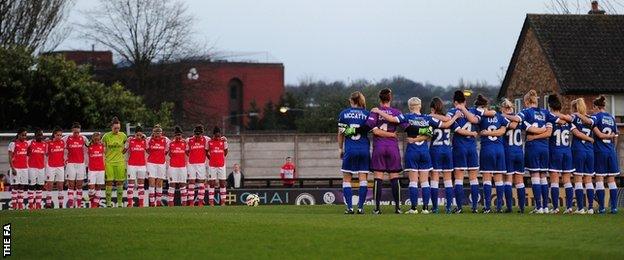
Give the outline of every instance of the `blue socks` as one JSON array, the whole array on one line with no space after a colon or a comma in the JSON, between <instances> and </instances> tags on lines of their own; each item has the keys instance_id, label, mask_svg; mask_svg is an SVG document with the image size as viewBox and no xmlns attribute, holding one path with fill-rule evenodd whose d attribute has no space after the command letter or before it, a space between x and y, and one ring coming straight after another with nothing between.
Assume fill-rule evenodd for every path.
<instances>
[{"instance_id":1,"label":"blue socks","mask_svg":"<svg viewBox=\"0 0 624 260\"><path fill-rule=\"evenodd\" d=\"M479 195L479 187L478 180L472 180L470 181L471 197L471 208L472 210L476 210L478 205Z\"/></svg>"},{"instance_id":2,"label":"blue socks","mask_svg":"<svg viewBox=\"0 0 624 260\"><path fill-rule=\"evenodd\" d=\"M426 181L421 183L422 192L423 202L423 209L428 209L428 205L431 198L431 189L428 181Z\"/></svg>"},{"instance_id":3,"label":"blue socks","mask_svg":"<svg viewBox=\"0 0 624 260\"><path fill-rule=\"evenodd\" d=\"M549 200L549 189L547 179L546 177L540 177L541 189L541 193L542 193L541 197L542 203L542 208L548 208Z\"/></svg>"},{"instance_id":4,"label":"blue socks","mask_svg":"<svg viewBox=\"0 0 624 260\"><path fill-rule=\"evenodd\" d=\"M599 208L597 209L600 211L604 211L605 207L605 191L604 182L596 182L596 191L595 191L598 203Z\"/></svg>"},{"instance_id":5,"label":"blue socks","mask_svg":"<svg viewBox=\"0 0 624 260\"><path fill-rule=\"evenodd\" d=\"M359 196L358 204L358 208L361 209L363 208L364 203L365 203L368 191L368 182L365 180L361 180L360 182L360 186L358 192L358 198Z\"/></svg>"},{"instance_id":6,"label":"blue socks","mask_svg":"<svg viewBox=\"0 0 624 260\"><path fill-rule=\"evenodd\" d=\"M509 212L511 212L512 208L513 201L512 192L512 186L511 182L505 182L504 188L505 202L506 207Z\"/></svg>"},{"instance_id":7,"label":"blue socks","mask_svg":"<svg viewBox=\"0 0 624 260\"><path fill-rule=\"evenodd\" d=\"M484 193L484 206L485 210L490 210L491 208L491 202L492 190L492 186L491 181L484 181L483 187Z\"/></svg>"},{"instance_id":8,"label":"blue socks","mask_svg":"<svg viewBox=\"0 0 624 260\"><path fill-rule=\"evenodd\" d=\"M585 208L584 195L583 184L580 182L576 182L575 185L574 190L577 207L578 210L583 209Z\"/></svg>"},{"instance_id":9,"label":"blue socks","mask_svg":"<svg viewBox=\"0 0 624 260\"><path fill-rule=\"evenodd\" d=\"M587 199L587 206L588 210L591 209L593 209L593 205L595 200L595 192L593 183L590 182L585 184Z\"/></svg>"},{"instance_id":10,"label":"blue socks","mask_svg":"<svg viewBox=\"0 0 624 260\"><path fill-rule=\"evenodd\" d=\"M567 209L573 208L572 207L572 205L574 194L573 188L571 183L564 183L565 192L566 208Z\"/></svg>"},{"instance_id":11,"label":"blue socks","mask_svg":"<svg viewBox=\"0 0 624 260\"><path fill-rule=\"evenodd\" d=\"M610 193L610 207L612 211L612 212L616 210L617 210L617 198L618 196L617 191L617 187L615 182L609 182L608 185Z\"/></svg>"},{"instance_id":12,"label":"blue socks","mask_svg":"<svg viewBox=\"0 0 624 260\"><path fill-rule=\"evenodd\" d=\"M446 202L445 203L446 211L449 212L451 211L451 207L454 195L453 185L451 180L447 180L449 181L444 181L445 193L445 198Z\"/></svg>"},{"instance_id":13,"label":"blue socks","mask_svg":"<svg viewBox=\"0 0 624 260\"><path fill-rule=\"evenodd\" d=\"M536 209L540 209L542 208L542 204L541 195L542 195L541 191L541 187L540 178L538 177L531 177L532 187L531 186L535 201L535 207Z\"/></svg>"},{"instance_id":14,"label":"blue socks","mask_svg":"<svg viewBox=\"0 0 624 260\"><path fill-rule=\"evenodd\" d=\"M349 182L343 182L343 193L345 201L347 208L352 210L353 206L352 205L352 190L351 183Z\"/></svg>"},{"instance_id":15,"label":"blue socks","mask_svg":"<svg viewBox=\"0 0 624 260\"><path fill-rule=\"evenodd\" d=\"M418 204L418 182L410 182L409 185L409 194L411 205L411 209L415 210Z\"/></svg>"},{"instance_id":16,"label":"blue socks","mask_svg":"<svg viewBox=\"0 0 624 260\"><path fill-rule=\"evenodd\" d=\"M553 209L558 209L559 207L559 184L557 183L552 183L551 186L550 190L553 207Z\"/></svg>"},{"instance_id":17,"label":"blue socks","mask_svg":"<svg viewBox=\"0 0 624 260\"><path fill-rule=\"evenodd\" d=\"M497 182L495 183L496 191L496 196L497 194L496 201L496 210L501 212L502 208L504 193L504 184L501 180L501 182Z\"/></svg>"},{"instance_id":18,"label":"blue socks","mask_svg":"<svg viewBox=\"0 0 624 260\"><path fill-rule=\"evenodd\" d=\"M439 182L437 181L431 181L431 194L432 210L438 210L438 206L439 190Z\"/></svg>"},{"instance_id":19,"label":"blue socks","mask_svg":"<svg viewBox=\"0 0 624 260\"><path fill-rule=\"evenodd\" d=\"M464 195L463 186L463 179L461 180L455 180L454 190L456 205L457 203L457 207L461 209L463 205L463 199Z\"/></svg>"},{"instance_id":20,"label":"blue socks","mask_svg":"<svg viewBox=\"0 0 624 260\"><path fill-rule=\"evenodd\" d=\"M525 208L526 200L526 191L524 183L519 183L521 184L516 184L517 193L518 197L518 205L520 209L521 212L523 212Z\"/></svg>"}]
</instances>

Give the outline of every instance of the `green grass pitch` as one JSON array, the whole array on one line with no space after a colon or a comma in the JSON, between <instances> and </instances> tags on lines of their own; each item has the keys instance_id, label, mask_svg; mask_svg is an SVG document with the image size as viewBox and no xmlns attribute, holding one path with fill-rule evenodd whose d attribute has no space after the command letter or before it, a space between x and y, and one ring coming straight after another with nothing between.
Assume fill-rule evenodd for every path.
<instances>
[{"instance_id":1,"label":"green grass pitch","mask_svg":"<svg viewBox=\"0 0 624 260\"><path fill-rule=\"evenodd\" d=\"M77 209L0 212L2 223L12 223L12 254L15 259L77 258L136 259L165 258L250 259L267 258L278 259L305 258L320 259L355 258L474 258L481 257L506 258L575 259L579 258L624 259L624 215L547 215L493 214L487 215L466 213L459 215L393 215L388 207L382 215L343 215L343 206L262 206L255 208L243 206L232 206L221 208L149 208Z\"/></svg>"}]
</instances>

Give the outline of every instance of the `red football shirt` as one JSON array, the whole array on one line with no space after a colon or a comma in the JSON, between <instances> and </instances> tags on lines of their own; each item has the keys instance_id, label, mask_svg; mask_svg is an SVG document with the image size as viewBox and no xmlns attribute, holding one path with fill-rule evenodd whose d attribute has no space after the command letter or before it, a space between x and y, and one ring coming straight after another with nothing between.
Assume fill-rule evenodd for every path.
<instances>
[{"instance_id":1,"label":"red football shirt","mask_svg":"<svg viewBox=\"0 0 624 260\"><path fill-rule=\"evenodd\" d=\"M84 158L85 148L88 143L88 139L84 136L79 134L77 135L73 134L66 136L62 139L66 142L67 154L67 163L84 163Z\"/></svg>"},{"instance_id":2,"label":"red football shirt","mask_svg":"<svg viewBox=\"0 0 624 260\"><path fill-rule=\"evenodd\" d=\"M32 140L28 149L28 165L30 168L41 169L45 168L45 156L47 148L47 145L45 141L38 142L33 140Z\"/></svg>"},{"instance_id":3,"label":"red football shirt","mask_svg":"<svg viewBox=\"0 0 624 260\"><path fill-rule=\"evenodd\" d=\"M88 147L88 152L89 160L88 167L90 171L105 171L104 156L105 149L103 144L102 143L94 144L96 143L92 144Z\"/></svg>"},{"instance_id":4,"label":"red football shirt","mask_svg":"<svg viewBox=\"0 0 624 260\"><path fill-rule=\"evenodd\" d=\"M51 167L61 167L65 166L65 160L64 156L65 150L65 142L61 139L59 140L52 140L48 142L48 166Z\"/></svg>"},{"instance_id":5,"label":"red football shirt","mask_svg":"<svg viewBox=\"0 0 624 260\"><path fill-rule=\"evenodd\" d=\"M150 136L146 141L147 145L147 149L148 155L147 162L157 164L164 164L166 161L166 153L170 140L166 137L155 138Z\"/></svg>"},{"instance_id":6,"label":"red football shirt","mask_svg":"<svg viewBox=\"0 0 624 260\"><path fill-rule=\"evenodd\" d=\"M189 152L189 164L204 164L206 161L206 151L208 146L208 142L209 138L205 136L201 136L199 139L193 136L187 139L188 146Z\"/></svg>"},{"instance_id":7,"label":"red football shirt","mask_svg":"<svg viewBox=\"0 0 624 260\"><path fill-rule=\"evenodd\" d=\"M169 147L169 153L170 161L169 166L172 167L186 167L186 154L187 144L183 139L181 140L175 140L175 139L170 142Z\"/></svg>"},{"instance_id":8,"label":"red football shirt","mask_svg":"<svg viewBox=\"0 0 624 260\"><path fill-rule=\"evenodd\" d=\"M29 143L30 142L26 141L15 140L9 144L8 151L13 152L12 163L14 168L19 169L23 169L28 168L27 157Z\"/></svg>"},{"instance_id":9,"label":"red football shirt","mask_svg":"<svg viewBox=\"0 0 624 260\"><path fill-rule=\"evenodd\" d=\"M210 157L209 158L209 166L214 167L223 167L225 164L225 150L228 149L227 139L225 137L221 137L221 138L214 139L210 139L208 142L209 152Z\"/></svg>"},{"instance_id":10,"label":"red football shirt","mask_svg":"<svg viewBox=\"0 0 624 260\"><path fill-rule=\"evenodd\" d=\"M128 150L129 156L128 161L128 165L137 166L145 166L146 164L145 154L146 148L146 139L139 139L134 137L130 137L126 143L126 147Z\"/></svg>"},{"instance_id":11,"label":"red football shirt","mask_svg":"<svg viewBox=\"0 0 624 260\"><path fill-rule=\"evenodd\" d=\"M295 165L292 163L285 163L281 168L281 176L283 183L288 184L294 184L294 179L296 179L296 174Z\"/></svg>"}]
</instances>

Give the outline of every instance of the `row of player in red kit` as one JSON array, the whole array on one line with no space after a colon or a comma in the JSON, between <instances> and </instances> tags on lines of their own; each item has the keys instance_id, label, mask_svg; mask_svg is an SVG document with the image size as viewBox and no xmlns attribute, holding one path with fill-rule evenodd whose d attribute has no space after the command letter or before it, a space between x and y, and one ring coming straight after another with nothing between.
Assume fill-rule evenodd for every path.
<instances>
[{"instance_id":1,"label":"row of player in red kit","mask_svg":"<svg viewBox=\"0 0 624 260\"><path fill-rule=\"evenodd\" d=\"M217 133L211 138L203 135L203 127L197 126L193 136L186 139L182 138L181 130L176 132L175 137L171 140L160 133L147 138L139 131L125 142L124 153L128 154L127 160L128 198L134 198L134 182L139 182L139 206L144 206L143 197L143 182L146 178L150 179L149 199L152 206L158 206L162 200L162 181L168 178L170 187L169 194L169 204L173 206L173 197L176 185L181 191L183 205L193 205L195 200L195 183L200 184L196 204L203 205L205 189L205 180L209 179L209 204L214 205L214 190L216 178L220 181L221 204L225 201L225 159L228 147L226 138ZM61 132L55 130L53 140L44 141L40 129L33 140L26 140L26 130L18 132L18 138L9 145L10 160L15 176L12 181L12 187L20 191L19 186L37 186L29 190L29 205L33 208L41 208L41 187L46 181L46 189L48 196L47 203L52 202L50 193L53 184L57 183L57 190L62 191L66 183L69 191L76 191L76 196L71 196L71 201L67 204L79 206L82 198L82 182L85 178L85 146L89 158L88 163L91 206L98 207L98 196L91 196L97 187L98 194L104 182L103 174L106 169L106 146L100 141L99 133L90 141L78 133L61 138ZM23 208L23 197L16 194L14 209ZM133 199L128 199L128 206L133 207ZM76 173L76 169L82 168L82 174ZM207 160L209 172L205 171ZM43 174L30 174L39 171ZM67 160L65 160L65 151L67 151ZM186 183L190 184L186 192ZM165 159L169 154L169 162ZM62 202L62 194L59 198Z\"/></svg>"}]
</instances>

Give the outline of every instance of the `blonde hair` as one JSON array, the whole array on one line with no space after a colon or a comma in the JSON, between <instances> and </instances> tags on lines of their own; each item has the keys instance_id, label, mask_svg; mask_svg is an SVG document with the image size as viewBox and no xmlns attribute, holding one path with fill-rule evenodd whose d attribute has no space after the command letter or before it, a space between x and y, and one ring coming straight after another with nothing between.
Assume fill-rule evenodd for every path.
<instances>
[{"instance_id":1,"label":"blonde hair","mask_svg":"<svg viewBox=\"0 0 624 260\"><path fill-rule=\"evenodd\" d=\"M586 104L584 100L584 98L580 98L573 100L571 103L571 105L576 111L577 112L583 115L587 115L587 109Z\"/></svg>"},{"instance_id":2,"label":"blonde hair","mask_svg":"<svg viewBox=\"0 0 624 260\"><path fill-rule=\"evenodd\" d=\"M524 98L524 102L528 104L538 105L538 97L537 93L534 89L531 89L525 94Z\"/></svg>"},{"instance_id":3,"label":"blonde hair","mask_svg":"<svg viewBox=\"0 0 624 260\"><path fill-rule=\"evenodd\" d=\"M414 112L419 111L422 106L422 102L420 98L416 97L411 97L408 101L409 110L412 112Z\"/></svg>"},{"instance_id":4,"label":"blonde hair","mask_svg":"<svg viewBox=\"0 0 624 260\"><path fill-rule=\"evenodd\" d=\"M510 109L513 111L515 110L515 107L513 103L507 98L503 98L500 105L502 109L503 108Z\"/></svg>"},{"instance_id":5,"label":"blonde hair","mask_svg":"<svg viewBox=\"0 0 624 260\"><path fill-rule=\"evenodd\" d=\"M366 102L365 97L361 92L357 91L354 92L350 94L350 101L357 106L362 108L366 108Z\"/></svg>"}]
</instances>

